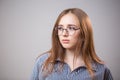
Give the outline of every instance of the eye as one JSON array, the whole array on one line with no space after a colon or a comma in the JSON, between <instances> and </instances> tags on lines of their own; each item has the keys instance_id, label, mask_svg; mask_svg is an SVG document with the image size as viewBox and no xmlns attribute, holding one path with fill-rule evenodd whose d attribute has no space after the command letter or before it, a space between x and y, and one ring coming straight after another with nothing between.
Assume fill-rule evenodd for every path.
<instances>
[{"instance_id":1,"label":"eye","mask_svg":"<svg viewBox=\"0 0 120 80\"><path fill-rule=\"evenodd\" d=\"M73 26L70 26L67 28L71 31L73 31L77 29Z\"/></svg>"},{"instance_id":2,"label":"eye","mask_svg":"<svg viewBox=\"0 0 120 80\"><path fill-rule=\"evenodd\" d=\"M63 28L62 26L58 26L57 28L60 32L61 30L62 32Z\"/></svg>"}]
</instances>

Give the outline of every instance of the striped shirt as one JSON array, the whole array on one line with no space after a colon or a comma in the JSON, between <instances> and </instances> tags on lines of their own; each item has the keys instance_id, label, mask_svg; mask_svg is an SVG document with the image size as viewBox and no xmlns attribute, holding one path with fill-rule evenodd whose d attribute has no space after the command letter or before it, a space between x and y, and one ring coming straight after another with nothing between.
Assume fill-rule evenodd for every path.
<instances>
[{"instance_id":1,"label":"striped shirt","mask_svg":"<svg viewBox=\"0 0 120 80\"><path fill-rule=\"evenodd\" d=\"M60 71L59 72L58 67L61 62L58 60L56 60L56 65L55 63L54 70L51 72L53 73L51 73L46 76L44 76L42 70L42 66L45 61L48 57L48 54L44 54L42 55L36 60L33 70L30 80L92 80L90 75L86 67L87 66L82 66L75 69L76 70L71 71L69 66L67 65L69 64L64 63L62 71ZM94 72L94 80L113 80L113 78L110 71L104 64L94 63L92 64L92 68Z\"/></svg>"}]
</instances>

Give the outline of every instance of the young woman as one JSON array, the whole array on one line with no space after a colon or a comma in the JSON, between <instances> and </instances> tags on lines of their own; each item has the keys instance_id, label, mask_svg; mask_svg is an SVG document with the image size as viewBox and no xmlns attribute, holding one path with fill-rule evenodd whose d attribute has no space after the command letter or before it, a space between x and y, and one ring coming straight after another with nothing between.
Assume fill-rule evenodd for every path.
<instances>
[{"instance_id":1,"label":"young woman","mask_svg":"<svg viewBox=\"0 0 120 80\"><path fill-rule=\"evenodd\" d=\"M58 17L54 26L52 34L52 48L47 52L38 57L34 66L33 72L31 78L31 80L113 80L112 76L109 69L105 66L104 62L100 60L96 53L94 48L93 35L92 28L90 20L88 16L83 10L76 8L71 8L63 11Z\"/></svg>"}]
</instances>

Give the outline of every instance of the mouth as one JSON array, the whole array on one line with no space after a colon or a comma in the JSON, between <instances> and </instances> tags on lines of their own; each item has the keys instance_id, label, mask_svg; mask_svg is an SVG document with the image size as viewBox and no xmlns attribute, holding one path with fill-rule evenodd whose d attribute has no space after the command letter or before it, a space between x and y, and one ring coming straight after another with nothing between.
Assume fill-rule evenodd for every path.
<instances>
[{"instance_id":1,"label":"mouth","mask_svg":"<svg viewBox=\"0 0 120 80\"><path fill-rule=\"evenodd\" d=\"M66 39L64 39L63 38L62 43L67 44L68 44L70 40Z\"/></svg>"}]
</instances>

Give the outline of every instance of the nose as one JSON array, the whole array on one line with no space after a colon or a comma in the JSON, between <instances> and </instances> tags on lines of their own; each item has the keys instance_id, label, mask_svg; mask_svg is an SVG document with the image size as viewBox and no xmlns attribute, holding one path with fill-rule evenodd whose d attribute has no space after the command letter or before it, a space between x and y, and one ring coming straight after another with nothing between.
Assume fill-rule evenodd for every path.
<instances>
[{"instance_id":1,"label":"nose","mask_svg":"<svg viewBox=\"0 0 120 80\"><path fill-rule=\"evenodd\" d=\"M65 36L68 36L68 32L67 29L64 29L62 33L64 37Z\"/></svg>"}]
</instances>

